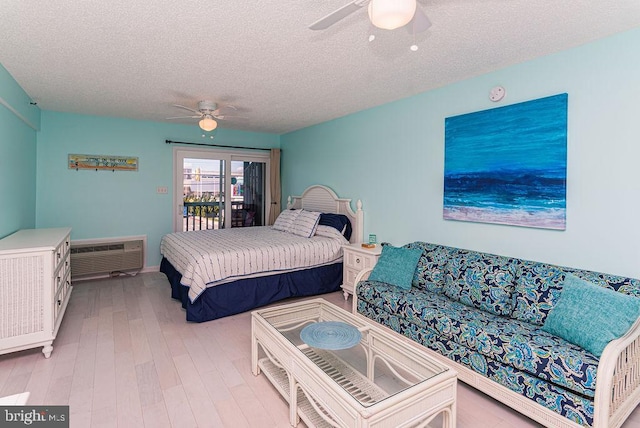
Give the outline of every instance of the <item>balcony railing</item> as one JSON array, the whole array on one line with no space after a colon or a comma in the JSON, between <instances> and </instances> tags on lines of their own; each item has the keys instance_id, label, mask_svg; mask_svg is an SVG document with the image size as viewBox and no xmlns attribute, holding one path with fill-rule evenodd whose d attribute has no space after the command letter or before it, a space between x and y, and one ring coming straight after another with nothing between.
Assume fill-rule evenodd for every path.
<instances>
[{"instance_id":1,"label":"balcony railing","mask_svg":"<svg viewBox=\"0 0 640 428\"><path fill-rule=\"evenodd\" d=\"M224 213L224 204L219 202L183 202L183 231L197 230L219 229L220 225L224 226L224 221L220 222L219 215L220 210Z\"/></svg>"},{"instance_id":2,"label":"balcony railing","mask_svg":"<svg viewBox=\"0 0 640 428\"><path fill-rule=\"evenodd\" d=\"M207 230L224 228L224 202L183 202L183 231L196 230ZM250 211L245 209L243 201L231 201L232 219L231 227L237 227L254 226L253 215Z\"/></svg>"}]
</instances>

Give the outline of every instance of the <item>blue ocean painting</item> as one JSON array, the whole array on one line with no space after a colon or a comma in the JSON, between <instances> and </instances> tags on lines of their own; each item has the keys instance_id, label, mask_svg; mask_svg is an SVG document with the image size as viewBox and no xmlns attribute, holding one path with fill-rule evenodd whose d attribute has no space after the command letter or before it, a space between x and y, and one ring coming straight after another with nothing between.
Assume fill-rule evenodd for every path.
<instances>
[{"instance_id":1,"label":"blue ocean painting","mask_svg":"<svg viewBox=\"0 0 640 428\"><path fill-rule=\"evenodd\" d=\"M444 219L565 230L566 224L567 109L568 94L561 94L518 104L445 118Z\"/></svg>"}]
</instances>

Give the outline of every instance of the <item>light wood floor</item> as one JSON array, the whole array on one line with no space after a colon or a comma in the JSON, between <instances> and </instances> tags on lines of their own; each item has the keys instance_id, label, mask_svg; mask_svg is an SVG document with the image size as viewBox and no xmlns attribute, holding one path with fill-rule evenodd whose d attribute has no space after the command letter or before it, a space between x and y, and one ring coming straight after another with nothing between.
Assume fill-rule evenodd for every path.
<instances>
[{"instance_id":1,"label":"light wood floor","mask_svg":"<svg viewBox=\"0 0 640 428\"><path fill-rule=\"evenodd\" d=\"M289 427L287 406L263 375L254 378L250 369L250 314L246 313L201 324L187 323L181 305L170 298L168 282L162 273L146 273L137 276L79 283L75 287L50 359L44 359L40 348L0 356L0 397L26 391L31 392L29 405L70 405L70 427L218 427ZM458 390L458 428L521 427L535 427L539 425L461 383ZM337 291L322 297L346 309L351 308ZM640 428L640 409L636 409L623 428Z\"/></svg>"}]
</instances>

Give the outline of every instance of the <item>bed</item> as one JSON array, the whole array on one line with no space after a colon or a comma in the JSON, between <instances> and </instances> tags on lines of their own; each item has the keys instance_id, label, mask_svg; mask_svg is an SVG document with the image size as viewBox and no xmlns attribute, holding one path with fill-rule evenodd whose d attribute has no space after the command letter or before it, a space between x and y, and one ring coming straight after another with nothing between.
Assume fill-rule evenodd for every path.
<instances>
[{"instance_id":1,"label":"bed","mask_svg":"<svg viewBox=\"0 0 640 428\"><path fill-rule=\"evenodd\" d=\"M162 238L160 251L163 256L160 269L167 277L171 285L171 297L180 301L186 312L186 321L203 322L243 312L287 298L316 295L339 290L343 278L342 246L349 243L361 242L363 237L363 214L361 201L357 202L356 212L351 207L351 199L339 198L330 188L320 185L315 185L306 189L301 196L289 197L286 208L273 226L180 232L168 234ZM312 213L321 213L319 223L307 237L302 213L313 217ZM291 213L301 214L295 224L285 224ZM291 227L298 230L293 233Z\"/></svg>"}]
</instances>

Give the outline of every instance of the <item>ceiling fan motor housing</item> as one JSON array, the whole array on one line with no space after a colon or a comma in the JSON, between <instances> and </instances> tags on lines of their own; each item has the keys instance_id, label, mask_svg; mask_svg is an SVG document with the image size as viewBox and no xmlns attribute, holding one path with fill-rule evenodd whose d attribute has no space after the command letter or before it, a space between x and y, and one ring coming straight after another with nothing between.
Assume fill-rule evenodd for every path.
<instances>
[{"instance_id":1,"label":"ceiling fan motor housing","mask_svg":"<svg viewBox=\"0 0 640 428\"><path fill-rule=\"evenodd\" d=\"M212 112L217 109L217 105L215 102L209 101L200 101L198 104L198 108L202 113Z\"/></svg>"}]
</instances>

